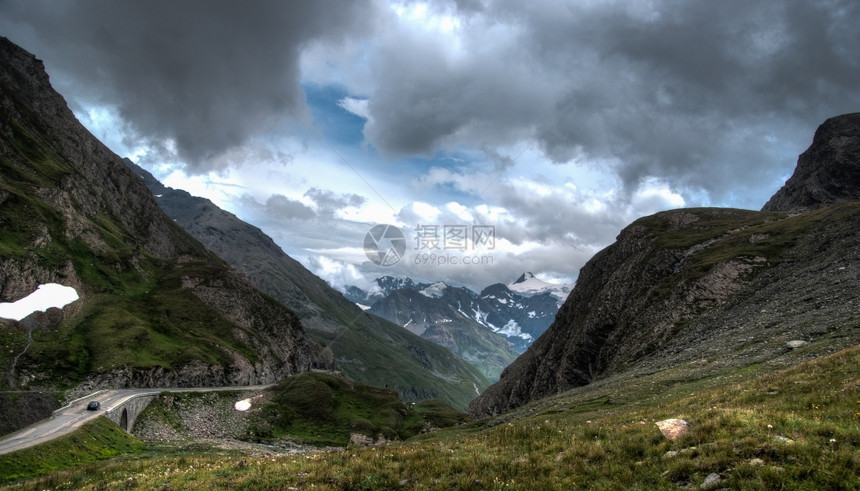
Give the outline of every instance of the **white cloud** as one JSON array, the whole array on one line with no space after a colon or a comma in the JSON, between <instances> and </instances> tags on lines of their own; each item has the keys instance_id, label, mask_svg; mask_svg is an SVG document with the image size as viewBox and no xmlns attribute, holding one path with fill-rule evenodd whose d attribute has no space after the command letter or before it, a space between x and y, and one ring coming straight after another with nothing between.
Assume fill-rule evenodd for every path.
<instances>
[{"instance_id":1,"label":"white cloud","mask_svg":"<svg viewBox=\"0 0 860 491\"><path fill-rule=\"evenodd\" d=\"M338 105L349 112L370 121L371 117L368 107L368 99L359 99L351 97L346 97L338 101Z\"/></svg>"},{"instance_id":2,"label":"white cloud","mask_svg":"<svg viewBox=\"0 0 860 491\"><path fill-rule=\"evenodd\" d=\"M307 258L309 269L315 274L321 278L334 288L343 291L346 286L353 285L363 288L367 288L370 284L368 280L358 269L355 265L347 262L322 255L312 255Z\"/></svg>"},{"instance_id":3,"label":"white cloud","mask_svg":"<svg viewBox=\"0 0 860 491\"><path fill-rule=\"evenodd\" d=\"M635 192L631 200L631 204L633 208L633 213L642 216L649 215L659 211L684 207L685 203L684 197L670 189L667 183L659 179L653 178L647 178L639 187Z\"/></svg>"}]
</instances>

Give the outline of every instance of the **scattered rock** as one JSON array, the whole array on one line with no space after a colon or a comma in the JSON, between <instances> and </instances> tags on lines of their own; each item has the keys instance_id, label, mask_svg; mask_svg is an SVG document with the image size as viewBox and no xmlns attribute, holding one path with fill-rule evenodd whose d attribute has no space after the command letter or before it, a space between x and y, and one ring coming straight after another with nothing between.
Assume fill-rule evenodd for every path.
<instances>
[{"instance_id":1,"label":"scattered rock","mask_svg":"<svg viewBox=\"0 0 860 491\"><path fill-rule=\"evenodd\" d=\"M682 419L668 419L655 423L665 438L673 442L685 434L690 428L690 424L686 421Z\"/></svg>"},{"instance_id":2,"label":"scattered rock","mask_svg":"<svg viewBox=\"0 0 860 491\"><path fill-rule=\"evenodd\" d=\"M720 475L716 473L710 473L705 479L699 487L704 490L713 489L720 485L722 479Z\"/></svg>"},{"instance_id":3,"label":"scattered rock","mask_svg":"<svg viewBox=\"0 0 860 491\"><path fill-rule=\"evenodd\" d=\"M691 447L686 448L679 450L671 450L666 452L663 456L664 459L667 459L675 457L679 455L692 454L698 451L696 445ZM702 447L708 446L708 444L703 444Z\"/></svg>"},{"instance_id":4,"label":"scattered rock","mask_svg":"<svg viewBox=\"0 0 860 491\"><path fill-rule=\"evenodd\" d=\"M762 242L766 240L770 237L770 234L764 233L755 233L750 236L749 241L752 244L756 244Z\"/></svg>"},{"instance_id":5,"label":"scattered rock","mask_svg":"<svg viewBox=\"0 0 860 491\"><path fill-rule=\"evenodd\" d=\"M752 459L747 463L751 466L761 466L765 464L764 460L757 458L753 458L755 459Z\"/></svg>"},{"instance_id":6,"label":"scattered rock","mask_svg":"<svg viewBox=\"0 0 860 491\"><path fill-rule=\"evenodd\" d=\"M789 438L782 436L778 435L774 437L774 438L778 441L785 444L793 444L796 442L795 441Z\"/></svg>"},{"instance_id":7,"label":"scattered rock","mask_svg":"<svg viewBox=\"0 0 860 491\"><path fill-rule=\"evenodd\" d=\"M786 344L788 348L792 349L796 349L808 344L806 341L800 340L791 340L793 341L788 341Z\"/></svg>"},{"instance_id":8,"label":"scattered rock","mask_svg":"<svg viewBox=\"0 0 860 491\"><path fill-rule=\"evenodd\" d=\"M350 436L350 443L362 446L379 446L387 444L389 442L383 435L379 434L376 440L371 437L363 434L357 433L352 433Z\"/></svg>"}]
</instances>

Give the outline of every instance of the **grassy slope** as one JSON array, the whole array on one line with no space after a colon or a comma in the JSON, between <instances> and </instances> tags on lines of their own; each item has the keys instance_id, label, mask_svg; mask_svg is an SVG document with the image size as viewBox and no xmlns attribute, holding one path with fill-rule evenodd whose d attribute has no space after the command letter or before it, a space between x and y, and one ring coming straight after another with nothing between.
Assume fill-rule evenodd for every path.
<instances>
[{"instance_id":1,"label":"grassy slope","mask_svg":"<svg viewBox=\"0 0 860 491\"><path fill-rule=\"evenodd\" d=\"M77 431L48 443L9 454L0 455L0 484L6 484L35 476L53 473L59 470L72 468L83 469L90 467L93 463L122 456L136 455L144 449L145 445L121 429L107 418L101 417L94 421L86 424Z\"/></svg>"},{"instance_id":2,"label":"grassy slope","mask_svg":"<svg viewBox=\"0 0 860 491\"><path fill-rule=\"evenodd\" d=\"M443 397L460 409L464 409L477 392L475 387L482 391L490 382L474 368L458 358L446 348L423 339L392 323L368 314L361 313L348 327L336 332L330 332L307 329L309 337L331 347L335 354L338 366L353 379L361 383L374 384L385 381L388 388L396 389L405 400L414 401L432 398Z\"/></svg>"},{"instance_id":3,"label":"grassy slope","mask_svg":"<svg viewBox=\"0 0 860 491\"><path fill-rule=\"evenodd\" d=\"M846 202L802 214L795 214L729 209L689 209L688 212L705 211L696 215L700 218L692 225L679 230L670 230L669 225L663 218L666 213L660 213L640 219L635 222L646 226L657 236L657 248L685 249L719 239L719 246L706 247L688 257L682 275L672 275L662 279L655 291L656 296L666 295L681 279L694 279L704 276L715 265L721 262L738 258L763 258L772 265L782 262L784 252L796 243L798 238L820 223L828 222L837 223L849 216L856 214L860 206L857 202ZM753 242L748 239L752 236L759 236L762 240Z\"/></svg>"},{"instance_id":4,"label":"grassy slope","mask_svg":"<svg viewBox=\"0 0 860 491\"><path fill-rule=\"evenodd\" d=\"M77 469L29 484L25 488L59 487L66 480L81 488L96 488L105 483L122 483L133 470L136 485L147 489L168 484L172 487L223 488L233 486L253 488L302 487L374 489L403 487L407 488L592 489L677 489L677 484L701 484L710 473L719 473L722 487L734 489L859 489L860 462L860 347L856 347L775 373L759 365L706 379L686 380L681 369L623 381L582 388L521 409L515 414L426 435L410 442L369 449L352 448L344 452L243 460L224 456L162 457L131 461L116 460L95 468ZM674 444L664 439L652 422L669 417L683 417L692 423L691 431Z\"/></svg>"},{"instance_id":5,"label":"grassy slope","mask_svg":"<svg viewBox=\"0 0 860 491\"><path fill-rule=\"evenodd\" d=\"M415 404L403 404L396 391L356 383L349 380L322 373L304 373L285 379L272 390L274 396L255 417L252 431L256 439L286 438L317 445L345 445L349 443L351 434L358 433L376 440L380 435L389 440L405 439L418 434L428 420L434 427L447 426L464 421L468 417L463 413L459 413L441 399L422 401Z\"/></svg>"}]
</instances>

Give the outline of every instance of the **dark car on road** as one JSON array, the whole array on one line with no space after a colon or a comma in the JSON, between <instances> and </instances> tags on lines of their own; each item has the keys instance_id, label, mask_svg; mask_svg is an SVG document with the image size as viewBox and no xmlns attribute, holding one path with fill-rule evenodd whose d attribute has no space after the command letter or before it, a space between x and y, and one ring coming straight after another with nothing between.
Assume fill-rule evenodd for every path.
<instances>
[{"instance_id":1,"label":"dark car on road","mask_svg":"<svg viewBox=\"0 0 860 491\"><path fill-rule=\"evenodd\" d=\"M100 409L100 403L97 401L90 401L87 406L87 410L95 411Z\"/></svg>"}]
</instances>

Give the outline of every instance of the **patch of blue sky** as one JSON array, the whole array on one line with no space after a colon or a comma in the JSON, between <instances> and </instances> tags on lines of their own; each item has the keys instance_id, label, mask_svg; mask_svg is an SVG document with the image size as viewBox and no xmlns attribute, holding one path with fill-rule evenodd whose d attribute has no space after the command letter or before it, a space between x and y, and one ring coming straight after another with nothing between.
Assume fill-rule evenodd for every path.
<instances>
[{"instance_id":1,"label":"patch of blue sky","mask_svg":"<svg viewBox=\"0 0 860 491\"><path fill-rule=\"evenodd\" d=\"M305 93L308 106L311 111L315 126L322 132L322 136L333 146L350 146L361 145L364 139L363 130L366 120L342 107L339 102L350 95L344 87L330 84L325 85L306 83L301 85Z\"/></svg>"}]
</instances>

